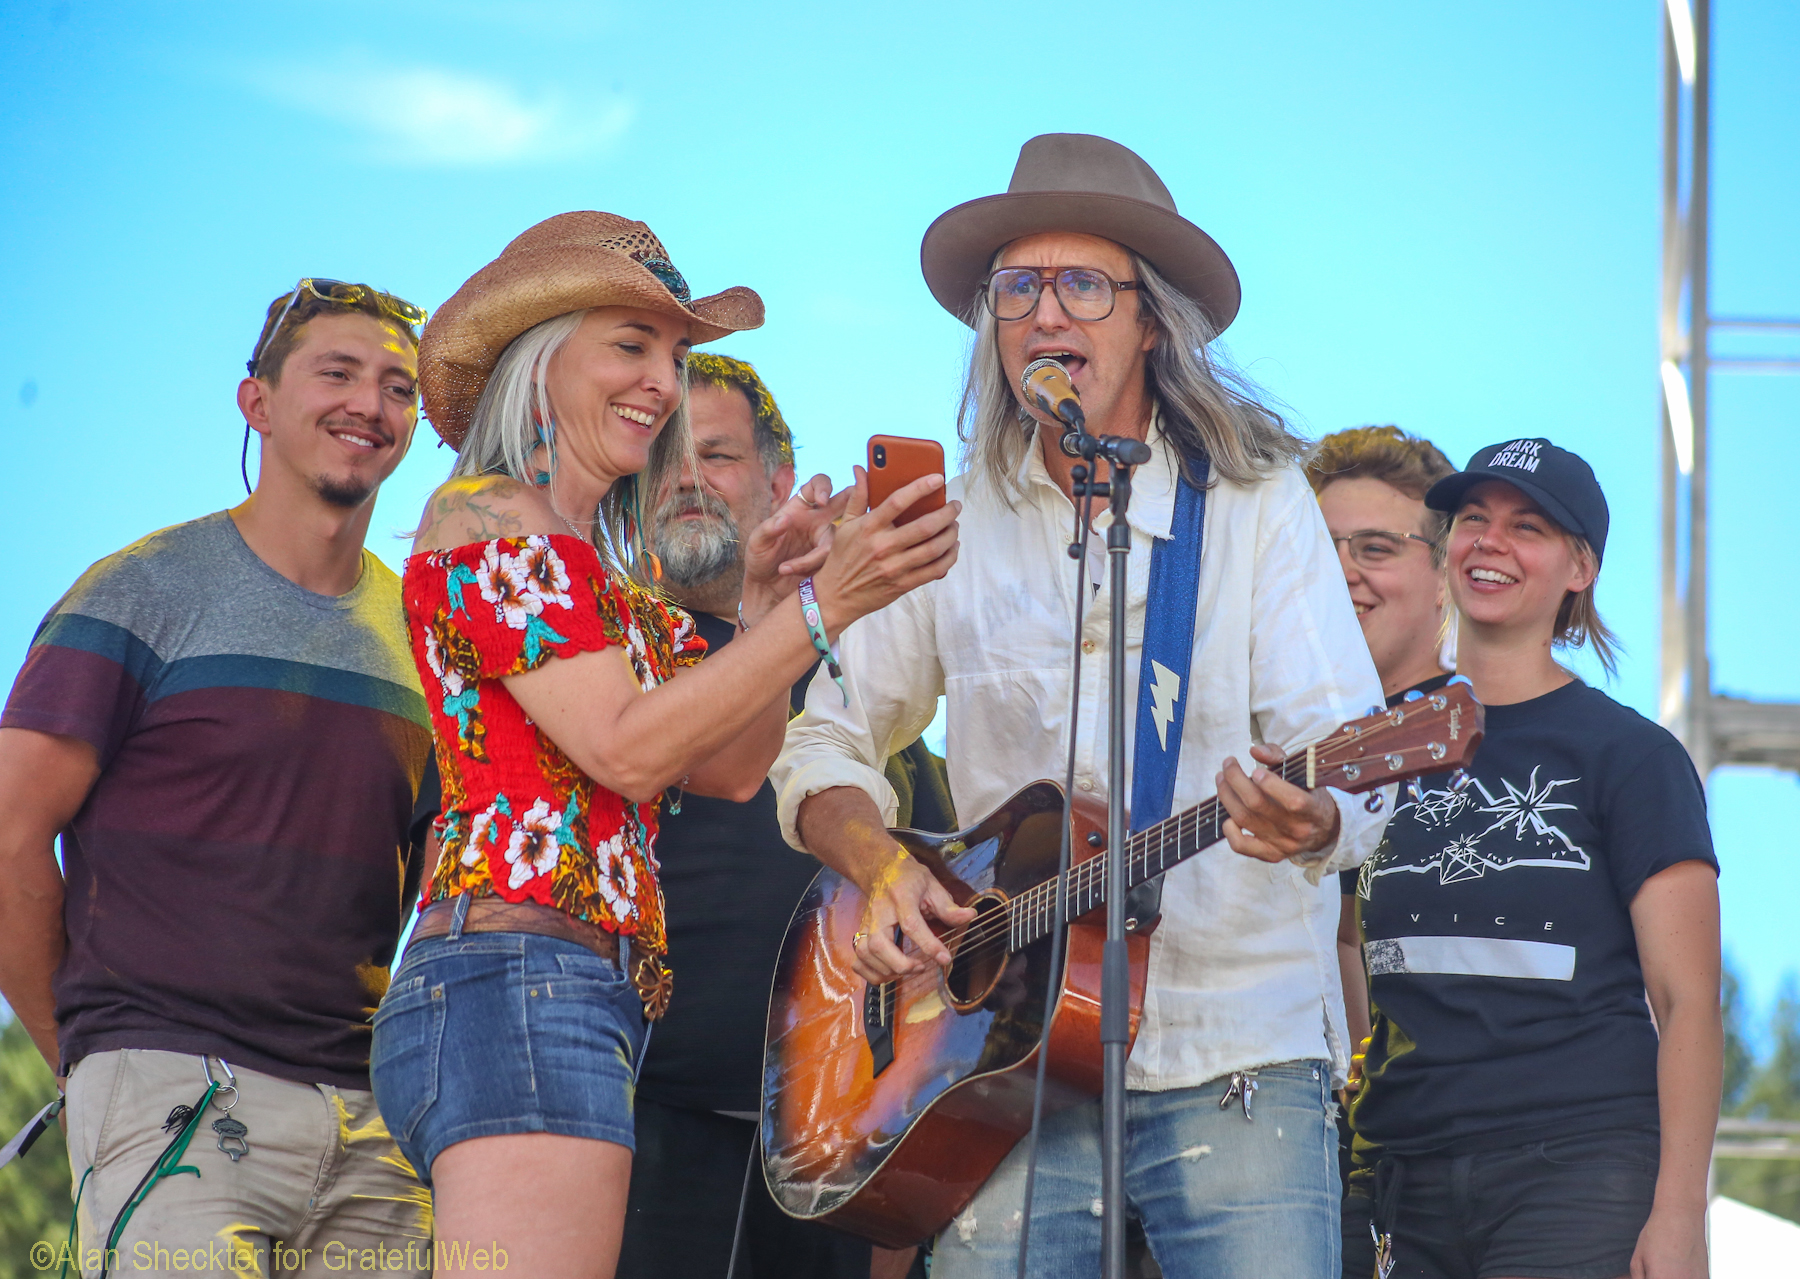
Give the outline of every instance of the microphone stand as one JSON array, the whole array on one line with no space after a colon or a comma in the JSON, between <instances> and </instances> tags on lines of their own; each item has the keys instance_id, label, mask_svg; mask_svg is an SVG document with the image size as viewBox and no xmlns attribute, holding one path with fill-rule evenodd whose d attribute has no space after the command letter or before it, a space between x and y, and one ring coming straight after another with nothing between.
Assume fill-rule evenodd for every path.
<instances>
[{"instance_id":1,"label":"microphone stand","mask_svg":"<svg viewBox=\"0 0 1800 1279\"><path fill-rule=\"evenodd\" d=\"M1153 457L1145 442L1114 436L1096 437L1087 433L1078 408L1064 416L1069 426L1060 443L1065 453L1085 459L1092 475L1102 457L1111 465L1108 481L1084 480L1073 485L1075 498L1108 497L1112 519L1107 534L1110 581L1108 764L1108 828L1105 875L1106 929L1102 963L1100 1033L1103 1057L1102 1134L1102 1258L1104 1279L1126 1279L1124 1171L1125 1133L1125 1069L1129 1038L1129 964L1126 937L1126 893L1124 859L1127 837L1126 798L1126 622L1128 566L1132 538L1127 520L1133 470Z\"/></svg>"}]
</instances>

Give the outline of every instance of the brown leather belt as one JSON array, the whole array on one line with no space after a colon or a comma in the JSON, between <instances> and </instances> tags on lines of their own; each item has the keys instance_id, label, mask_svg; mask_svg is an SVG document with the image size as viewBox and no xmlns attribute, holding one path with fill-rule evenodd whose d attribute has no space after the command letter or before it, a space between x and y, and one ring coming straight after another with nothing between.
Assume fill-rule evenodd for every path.
<instances>
[{"instance_id":1,"label":"brown leather belt","mask_svg":"<svg viewBox=\"0 0 1800 1279\"><path fill-rule=\"evenodd\" d=\"M620 951L619 937L599 925L577 919L562 910L533 902L510 903L493 896L471 898L463 926L463 933L512 932L545 936L572 942L617 965ZM628 977L644 1005L646 1018L658 1021L666 1009L672 987L672 975L656 953L640 949L633 952ZM457 900L453 898L432 903L421 914L412 937L424 940L448 935L452 929Z\"/></svg>"},{"instance_id":2,"label":"brown leather belt","mask_svg":"<svg viewBox=\"0 0 1800 1279\"><path fill-rule=\"evenodd\" d=\"M479 897L471 900L463 928L464 933L513 932L552 937L581 945L600 957L617 963L619 951L618 936L596 924L576 919L563 910L533 902L510 903L496 897ZM422 912L413 934L415 938L430 938L448 935L452 929L456 899L434 902Z\"/></svg>"}]
</instances>

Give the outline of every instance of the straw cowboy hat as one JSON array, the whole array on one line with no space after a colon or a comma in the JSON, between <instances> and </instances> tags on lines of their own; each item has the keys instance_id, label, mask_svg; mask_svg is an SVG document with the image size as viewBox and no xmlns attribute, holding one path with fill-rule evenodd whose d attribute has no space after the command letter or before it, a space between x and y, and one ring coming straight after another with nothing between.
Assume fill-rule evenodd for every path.
<instances>
[{"instance_id":1,"label":"straw cowboy hat","mask_svg":"<svg viewBox=\"0 0 1800 1279\"><path fill-rule=\"evenodd\" d=\"M1226 254L1208 234L1179 215L1169 190L1141 157L1114 141L1086 134L1046 134L1032 138L1022 147L1007 193L970 200L943 213L927 230L920 250L923 273L933 295L944 308L972 327L995 253L1012 241L1041 232L1083 232L1120 243L1149 261L1173 285L1200 305L1217 331L1222 332L1234 319L1240 304L1239 278Z\"/></svg>"},{"instance_id":2,"label":"straw cowboy hat","mask_svg":"<svg viewBox=\"0 0 1800 1279\"><path fill-rule=\"evenodd\" d=\"M604 212L580 211L560 214L535 225L514 239L494 261L479 270L432 316L422 335L419 353L420 385L424 410L441 437L454 448L461 445L481 393L502 352L513 339L544 320L578 310L607 305L636 307L689 321L690 339L697 344L763 324L764 306L756 292L741 286L695 300L662 244L647 225Z\"/></svg>"}]
</instances>

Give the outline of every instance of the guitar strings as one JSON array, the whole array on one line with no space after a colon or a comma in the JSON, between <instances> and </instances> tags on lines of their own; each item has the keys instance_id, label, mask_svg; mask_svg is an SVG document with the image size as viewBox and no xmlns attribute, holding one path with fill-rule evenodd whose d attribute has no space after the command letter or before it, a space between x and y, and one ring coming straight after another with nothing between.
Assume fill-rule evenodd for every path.
<instances>
[{"instance_id":1,"label":"guitar strings","mask_svg":"<svg viewBox=\"0 0 1800 1279\"><path fill-rule=\"evenodd\" d=\"M1053 891L1057 880L1046 880L1007 902L1004 910L991 912L988 918L972 925L957 940L957 956L982 954L1006 934L1009 942L1014 928L1022 919L1040 926L1023 938L1023 944L1030 944L1044 936L1042 929L1054 913ZM1167 848L1169 832L1173 832L1178 849L1183 838L1211 825L1217 831L1222 829L1216 795L1182 814L1172 821L1134 834L1126 841L1127 868L1149 870L1151 835L1157 835L1155 853L1159 860ZM1069 873L1069 896L1074 899L1103 888L1108 855L1102 854L1082 862ZM1298 781L1305 773L1305 757L1303 752L1286 759L1279 769L1285 780ZM1099 903L1093 903L1083 910L1071 905L1070 916L1086 915ZM904 954L912 939L904 937L901 948Z\"/></svg>"},{"instance_id":2,"label":"guitar strings","mask_svg":"<svg viewBox=\"0 0 1800 1279\"><path fill-rule=\"evenodd\" d=\"M998 947L1010 953L1016 924L1028 925L1019 931L1022 946L1041 940L1054 914L1054 891L1061 877L1040 882L970 926L956 941L955 959L983 957ZM1143 869L1148 879L1151 836L1156 836L1156 855L1160 863L1172 830L1178 853L1184 839L1209 825L1221 833L1220 799L1215 795L1172 819L1131 835L1124 846L1128 872ZM1110 850L1078 864L1068 874L1069 918L1091 913L1100 903L1094 901L1084 911L1077 908L1081 893L1103 889ZM1346 762L1337 751L1355 744L1366 747L1368 739L1398 726L1390 719L1363 733L1334 734L1317 745L1313 753L1314 772ZM935 988L939 974L930 968L880 985L896 987L896 993L914 991L925 986ZM1306 751L1291 754L1278 767L1279 776L1296 783L1306 772ZM910 938L901 938L902 955L920 953Z\"/></svg>"}]
</instances>

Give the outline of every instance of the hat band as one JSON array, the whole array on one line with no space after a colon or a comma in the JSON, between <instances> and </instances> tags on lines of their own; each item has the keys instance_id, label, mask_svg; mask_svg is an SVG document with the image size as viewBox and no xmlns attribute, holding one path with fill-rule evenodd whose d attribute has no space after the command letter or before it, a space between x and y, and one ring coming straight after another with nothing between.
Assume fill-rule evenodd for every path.
<instances>
[{"instance_id":1,"label":"hat band","mask_svg":"<svg viewBox=\"0 0 1800 1279\"><path fill-rule=\"evenodd\" d=\"M658 256L645 248L630 254L632 258L655 276L683 307L691 307L691 291L683 276L666 257Z\"/></svg>"}]
</instances>

